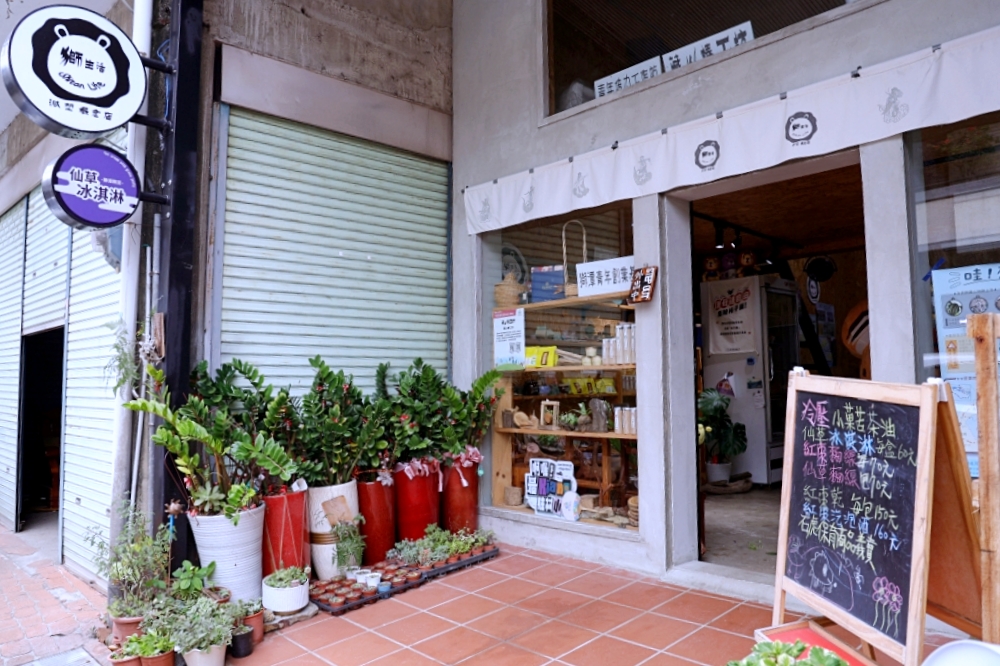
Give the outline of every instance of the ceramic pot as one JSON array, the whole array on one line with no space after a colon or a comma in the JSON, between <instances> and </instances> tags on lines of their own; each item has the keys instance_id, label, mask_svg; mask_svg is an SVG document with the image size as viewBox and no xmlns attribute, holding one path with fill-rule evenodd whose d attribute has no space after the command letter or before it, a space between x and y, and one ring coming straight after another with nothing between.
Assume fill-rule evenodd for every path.
<instances>
[{"instance_id":1,"label":"ceramic pot","mask_svg":"<svg viewBox=\"0 0 1000 666\"><path fill-rule=\"evenodd\" d=\"M393 485L383 485L380 481L358 483L357 488L360 512L366 520L359 526L360 533L365 539L363 565L368 566L384 560L386 552L394 547L396 528L395 494Z\"/></svg>"},{"instance_id":2,"label":"ceramic pot","mask_svg":"<svg viewBox=\"0 0 1000 666\"><path fill-rule=\"evenodd\" d=\"M731 474L731 463L723 463L719 464L718 463L706 463L706 469L707 479L709 483L726 483L729 481Z\"/></svg>"},{"instance_id":3,"label":"ceramic pot","mask_svg":"<svg viewBox=\"0 0 1000 666\"><path fill-rule=\"evenodd\" d=\"M356 481L352 480L346 484L316 487L308 489L311 553L312 569L320 580L330 579L339 572L336 561L336 544L332 541L330 532L331 528L322 505L326 501L344 496L352 516L356 516L359 512L358 494Z\"/></svg>"},{"instance_id":4,"label":"ceramic pot","mask_svg":"<svg viewBox=\"0 0 1000 666\"><path fill-rule=\"evenodd\" d=\"M207 650L194 650L183 654L187 666L225 666L226 649L226 645L216 645Z\"/></svg>"},{"instance_id":5,"label":"ceramic pot","mask_svg":"<svg viewBox=\"0 0 1000 666\"><path fill-rule=\"evenodd\" d=\"M144 617L112 617L112 637L115 644L122 645L128 637L132 635L141 634L140 624Z\"/></svg>"},{"instance_id":6,"label":"ceramic pot","mask_svg":"<svg viewBox=\"0 0 1000 666\"><path fill-rule=\"evenodd\" d=\"M479 463L474 463L468 467L463 467L450 465L443 468L444 481L441 496L441 527L455 533L464 528L474 532L478 527L478 521Z\"/></svg>"},{"instance_id":7,"label":"ceramic pot","mask_svg":"<svg viewBox=\"0 0 1000 666\"><path fill-rule=\"evenodd\" d=\"M262 546L262 576L265 577L279 569L293 566L303 568L310 565L308 497L305 490L282 495L266 496L262 499L267 508L265 516Z\"/></svg>"},{"instance_id":8,"label":"ceramic pot","mask_svg":"<svg viewBox=\"0 0 1000 666\"><path fill-rule=\"evenodd\" d=\"M216 568L210 580L213 585L225 587L231 591L231 600L240 601L257 599L261 597L262 538L266 507L262 505L248 511L240 512L237 526L224 516L188 516L201 562L216 562Z\"/></svg>"},{"instance_id":9,"label":"ceramic pot","mask_svg":"<svg viewBox=\"0 0 1000 666\"><path fill-rule=\"evenodd\" d=\"M171 651L150 657L141 657L140 662L141 666L174 666L175 656L175 652Z\"/></svg>"},{"instance_id":10,"label":"ceramic pot","mask_svg":"<svg viewBox=\"0 0 1000 666\"><path fill-rule=\"evenodd\" d=\"M229 648L229 655L235 658L243 658L252 654L254 646L253 637L253 631L240 634L234 634L232 638L232 643Z\"/></svg>"},{"instance_id":11,"label":"ceramic pot","mask_svg":"<svg viewBox=\"0 0 1000 666\"><path fill-rule=\"evenodd\" d=\"M439 524L439 475L435 473L425 476L415 475L411 480L403 470L394 473L397 532L398 540L418 540L423 537L427 526Z\"/></svg>"},{"instance_id":12,"label":"ceramic pot","mask_svg":"<svg viewBox=\"0 0 1000 666\"><path fill-rule=\"evenodd\" d=\"M244 620L244 624L252 628L252 641L254 645L260 644L264 638L264 624L263 611L258 611L260 612L247 616Z\"/></svg>"},{"instance_id":13,"label":"ceramic pot","mask_svg":"<svg viewBox=\"0 0 1000 666\"><path fill-rule=\"evenodd\" d=\"M263 586L263 606L278 615L294 614L309 604L308 585L300 585L292 587L282 588L271 587L265 582Z\"/></svg>"}]
</instances>

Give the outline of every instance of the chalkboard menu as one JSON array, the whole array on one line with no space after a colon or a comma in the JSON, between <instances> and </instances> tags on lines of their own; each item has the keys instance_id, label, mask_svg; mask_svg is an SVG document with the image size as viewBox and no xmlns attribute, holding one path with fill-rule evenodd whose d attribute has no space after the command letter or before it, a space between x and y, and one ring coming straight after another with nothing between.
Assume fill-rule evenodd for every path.
<instances>
[{"instance_id":1,"label":"chalkboard menu","mask_svg":"<svg viewBox=\"0 0 1000 666\"><path fill-rule=\"evenodd\" d=\"M837 606L880 633L899 643L906 641L914 541L914 507L917 491L917 459L920 407L801 391L795 395L794 448L788 515L785 576Z\"/></svg>"}]
</instances>

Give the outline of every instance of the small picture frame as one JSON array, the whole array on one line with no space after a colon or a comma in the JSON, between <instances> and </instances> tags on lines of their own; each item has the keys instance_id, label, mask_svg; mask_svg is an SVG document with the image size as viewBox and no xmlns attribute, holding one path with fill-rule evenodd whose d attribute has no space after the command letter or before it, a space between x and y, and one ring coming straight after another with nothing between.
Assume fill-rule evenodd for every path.
<instances>
[{"instance_id":1,"label":"small picture frame","mask_svg":"<svg viewBox=\"0 0 1000 666\"><path fill-rule=\"evenodd\" d=\"M545 400L541 402L539 423L541 428L551 430L558 430L560 426L559 418L560 416L560 402L552 400Z\"/></svg>"}]
</instances>

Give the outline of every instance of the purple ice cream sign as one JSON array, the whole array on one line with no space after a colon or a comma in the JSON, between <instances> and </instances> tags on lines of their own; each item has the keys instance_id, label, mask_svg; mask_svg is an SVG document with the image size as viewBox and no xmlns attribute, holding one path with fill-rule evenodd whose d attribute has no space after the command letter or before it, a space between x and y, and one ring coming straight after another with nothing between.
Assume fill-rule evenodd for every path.
<instances>
[{"instance_id":1,"label":"purple ice cream sign","mask_svg":"<svg viewBox=\"0 0 1000 666\"><path fill-rule=\"evenodd\" d=\"M74 228L109 228L121 224L133 214L139 202L139 181L137 172L131 163L121 154L104 146L90 144L71 148L46 168L42 181L43 191L47 204L57 218Z\"/></svg>"}]
</instances>

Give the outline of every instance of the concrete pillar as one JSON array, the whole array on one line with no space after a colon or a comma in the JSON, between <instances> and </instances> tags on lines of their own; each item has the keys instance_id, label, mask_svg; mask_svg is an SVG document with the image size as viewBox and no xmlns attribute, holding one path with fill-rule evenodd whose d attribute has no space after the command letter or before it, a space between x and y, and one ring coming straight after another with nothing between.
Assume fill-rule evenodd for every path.
<instances>
[{"instance_id":1,"label":"concrete pillar","mask_svg":"<svg viewBox=\"0 0 1000 666\"><path fill-rule=\"evenodd\" d=\"M916 335L912 278L913 270L911 254L912 241L908 221L908 205L905 150L902 135L860 146L863 186L868 283L869 325L873 380L914 384L917 377Z\"/></svg>"}]
</instances>

